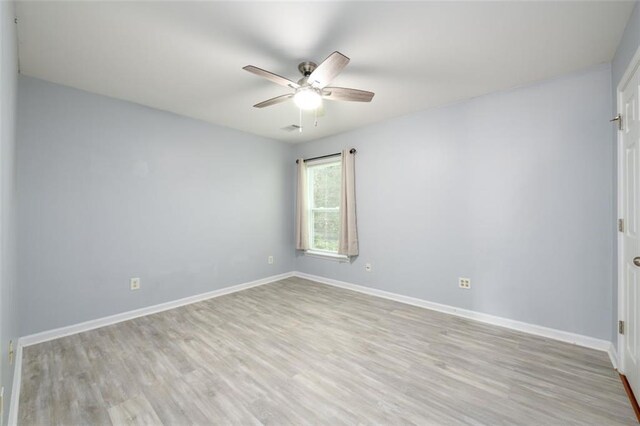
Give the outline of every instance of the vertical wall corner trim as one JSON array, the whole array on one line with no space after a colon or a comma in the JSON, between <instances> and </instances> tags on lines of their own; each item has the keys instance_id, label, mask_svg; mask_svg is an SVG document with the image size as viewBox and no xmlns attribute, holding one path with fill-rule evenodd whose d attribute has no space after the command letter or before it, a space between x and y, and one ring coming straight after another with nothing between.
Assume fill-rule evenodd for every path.
<instances>
[{"instance_id":1,"label":"vertical wall corner trim","mask_svg":"<svg viewBox=\"0 0 640 426\"><path fill-rule=\"evenodd\" d=\"M611 362L614 368L614 369L618 370L619 361L618 360L618 354L616 349L612 342L611 342L607 351L608 354Z\"/></svg>"},{"instance_id":2,"label":"vertical wall corner trim","mask_svg":"<svg viewBox=\"0 0 640 426\"><path fill-rule=\"evenodd\" d=\"M11 392L8 419L8 426L17 426L19 397L20 393L21 383L22 357L22 350L23 346L20 338L18 339L17 344L15 359L14 373Z\"/></svg>"}]
</instances>

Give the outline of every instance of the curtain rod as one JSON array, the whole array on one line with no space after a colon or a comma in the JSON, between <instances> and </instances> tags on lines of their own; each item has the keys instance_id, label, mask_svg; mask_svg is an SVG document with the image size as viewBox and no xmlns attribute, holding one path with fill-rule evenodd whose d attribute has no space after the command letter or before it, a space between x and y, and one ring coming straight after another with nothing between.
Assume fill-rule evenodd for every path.
<instances>
[{"instance_id":1,"label":"curtain rod","mask_svg":"<svg viewBox=\"0 0 640 426\"><path fill-rule=\"evenodd\" d=\"M322 156L315 157L302 160L304 161L304 162L321 159L333 157L342 155L340 152L339 153L335 153ZM354 154L357 152L355 148L352 148L349 152L349 153ZM298 164L300 160L296 160L296 164Z\"/></svg>"}]
</instances>

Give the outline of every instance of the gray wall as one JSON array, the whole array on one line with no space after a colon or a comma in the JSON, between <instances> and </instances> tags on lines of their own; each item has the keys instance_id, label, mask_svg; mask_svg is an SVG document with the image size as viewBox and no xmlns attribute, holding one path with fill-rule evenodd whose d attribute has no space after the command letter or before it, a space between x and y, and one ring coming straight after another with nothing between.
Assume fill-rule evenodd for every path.
<instances>
[{"instance_id":1,"label":"gray wall","mask_svg":"<svg viewBox=\"0 0 640 426\"><path fill-rule=\"evenodd\" d=\"M636 5L625 28L622 38L611 64L612 84L612 117L617 114L617 87L620 83L624 73L628 67L634 55L640 46L640 7ZM618 261L617 244L617 237L614 238L613 257L613 295L612 302L613 306L612 325L612 341L617 348L617 330L618 308L617 304L618 290L618 273L616 265ZM611 126L612 137L614 150L613 161L613 178L614 194L617 194L617 131L615 126ZM617 218L617 202L614 196L613 212L615 216L611 217L614 224L612 231L616 236L615 222Z\"/></svg>"},{"instance_id":2,"label":"gray wall","mask_svg":"<svg viewBox=\"0 0 640 426\"><path fill-rule=\"evenodd\" d=\"M296 270L450 305L604 339L612 339L612 260L613 236L611 225L613 200L611 131L608 121L611 110L611 67L604 66L530 86L484 96L454 105L409 115L329 138L297 146L296 156L308 157L335 152L345 147L357 147L356 169L360 255L351 265L298 255ZM458 289L458 277L471 277L472 290ZM364 263L372 262L373 272L365 272Z\"/></svg>"},{"instance_id":3,"label":"gray wall","mask_svg":"<svg viewBox=\"0 0 640 426\"><path fill-rule=\"evenodd\" d=\"M293 270L291 245L293 180L289 145L168 113L22 76L19 80L18 119L18 165L19 223L18 265L22 319L21 336L205 292ZM129 277L141 277L141 290L129 291ZM275 255L275 265L266 264L268 255Z\"/></svg>"},{"instance_id":4,"label":"gray wall","mask_svg":"<svg viewBox=\"0 0 640 426\"><path fill-rule=\"evenodd\" d=\"M13 377L13 365L9 365L7 345L10 339L15 341L18 334L17 313L16 244L16 230L15 161L15 141L17 70L17 49L14 2L0 1L0 192L0 380L5 389L5 421L8 414L8 404L11 394L11 385Z\"/></svg>"},{"instance_id":5,"label":"gray wall","mask_svg":"<svg viewBox=\"0 0 640 426\"><path fill-rule=\"evenodd\" d=\"M608 120L611 109L611 67L604 65L577 74L399 118L315 142L291 146L163 112L26 77L19 78L18 133L19 244L18 269L23 335L147 306L295 269L424 299L601 338L613 339L613 234L610 221L614 217L613 150ZM358 148L357 175L361 256L350 265L292 255L293 157L323 154L354 146ZM128 289L130 276L142 277L142 289L134 293ZM473 279L470 292L456 287L459 275ZM364 262L373 263L373 272L364 272ZM274 266L265 261L270 253L277 258Z\"/></svg>"}]
</instances>

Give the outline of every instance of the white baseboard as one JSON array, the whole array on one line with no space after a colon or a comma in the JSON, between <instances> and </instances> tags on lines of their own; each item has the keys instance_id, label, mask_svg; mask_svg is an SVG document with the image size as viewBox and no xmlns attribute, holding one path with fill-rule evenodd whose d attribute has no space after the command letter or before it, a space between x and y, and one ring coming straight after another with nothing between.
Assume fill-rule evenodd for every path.
<instances>
[{"instance_id":1,"label":"white baseboard","mask_svg":"<svg viewBox=\"0 0 640 426\"><path fill-rule=\"evenodd\" d=\"M470 319L535 335L606 352L612 357L613 344L609 341L546 327L505 318L437 303L376 289L301 272L295 271L294 276L325 284L350 290L395 301L432 310Z\"/></svg>"},{"instance_id":2,"label":"white baseboard","mask_svg":"<svg viewBox=\"0 0 640 426\"><path fill-rule=\"evenodd\" d=\"M293 271L277 275L192 296L164 303L109 316L76 324L25 336L18 339L10 404L8 419L8 426L17 426L19 399L21 380L22 354L24 347L79 333L114 324L143 316L160 312L209 299L233 293L284 279L293 276Z\"/></svg>"},{"instance_id":3,"label":"white baseboard","mask_svg":"<svg viewBox=\"0 0 640 426\"><path fill-rule=\"evenodd\" d=\"M24 347L118 323L143 316L160 312L255 287L294 276L329 285L424 308L515 330L602 351L607 352L614 368L617 368L617 353L612 343L608 341L578 334L536 325L433 302L354 284L296 271L273 276L197 295L89 321L25 336L18 339L14 374L8 420L8 426L17 426L19 396L21 384L22 353Z\"/></svg>"},{"instance_id":4,"label":"white baseboard","mask_svg":"<svg viewBox=\"0 0 640 426\"><path fill-rule=\"evenodd\" d=\"M289 272L261 279L216 290L176 300L142 308L67 326L54 329L21 337L20 340L23 346L28 346L79 333L133 319L139 317L164 311L186 305L266 284L293 276L293 272Z\"/></svg>"},{"instance_id":5,"label":"white baseboard","mask_svg":"<svg viewBox=\"0 0 640 426\"><path fill-rule=\"evenodd\" d=\"M293 271L217 290L135 310L46 331L21 337L18 341L18 351L23 347L98 328L143 316L164 311L186 305L266 284L294 276L322 283L400 302L428 309L446 313L536 335L607 352L611 358L613 364L617 367L617 354L611 342L587 336L546 327L447 305L345 282L319 276Z\"/></svg>"}]
</instances>

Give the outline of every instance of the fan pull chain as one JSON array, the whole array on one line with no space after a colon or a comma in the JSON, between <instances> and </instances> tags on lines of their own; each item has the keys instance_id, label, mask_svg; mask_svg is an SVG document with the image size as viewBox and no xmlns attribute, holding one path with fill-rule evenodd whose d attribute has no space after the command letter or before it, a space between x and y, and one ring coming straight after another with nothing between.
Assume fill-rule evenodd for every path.
<instances>
[{"instance_id":1,"label":"fan pull chain","mask_svg":"<svg viewBox=\"0 0 640 426\"><path fill-rule=\"evenodd\" d=\"M314 111L314 127L317 127L318 122L318 118L317 113L318 113L318 109L317 107Z\"/></svg>"},{"instance_id":2,"label":"fan pull chain","mask_svg":"<svg viewBox=\"0 0 640 426\"><path fill-rule=\"evenodd\" d=\"M303 132L302 121L302 109L299 109L299 132L301 133Z\"/></svg>"}]
</instances>

